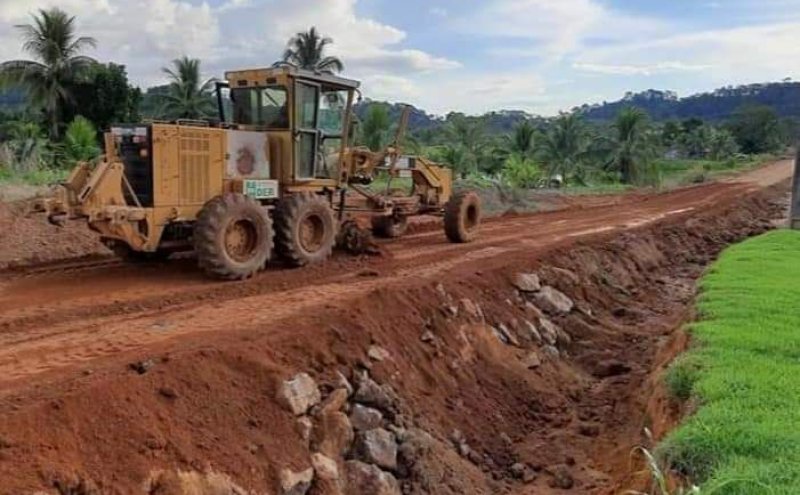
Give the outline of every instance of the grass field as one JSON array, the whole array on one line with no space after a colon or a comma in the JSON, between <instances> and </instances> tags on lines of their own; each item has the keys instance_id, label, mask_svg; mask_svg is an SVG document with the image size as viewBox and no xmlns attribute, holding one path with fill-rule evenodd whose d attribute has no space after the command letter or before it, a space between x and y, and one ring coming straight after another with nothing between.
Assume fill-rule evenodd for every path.
<instances>
[{"instance_id":1,"label":"grass field","mask_svg":"<svg viewBox=\"0 0 800 495\"><path fill-rule=\"evenodd\" d=\"M800 494L800 232L784 231L775 232L747 241L728 250L703 280L699 304L700 322L692 327L695 348L673 365L666 382L675 396L698 401L699 410L663 443L659 453L671 466L703 485L703 493L743 494Z\"/></svg>"}]
</instances>

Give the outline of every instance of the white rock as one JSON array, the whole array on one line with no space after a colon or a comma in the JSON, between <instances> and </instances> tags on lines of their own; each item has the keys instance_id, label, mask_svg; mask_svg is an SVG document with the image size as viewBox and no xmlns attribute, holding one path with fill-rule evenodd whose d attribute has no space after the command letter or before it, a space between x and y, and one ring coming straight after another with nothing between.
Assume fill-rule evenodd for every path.
<instances>
[{"instance_id":1,"label":"white rock","mask_svg":"<svg viewBox=\"0 0 800 495\"><path fill-rule=\"evenodd\" d=\"M282 470L280 474L281 491L282 495L305 495L310 488L314 477L314 468L310 468L300 472L294 472L288 469Z\"/></svg>"},{"instance_id":2,"label":"white rock","mask_svg":"<svg viewBox=\"0 0 800 495\"><path fill-rule=\"evenodd\" d=\"M525 325L528 331L531 338L536 344L541 345L543 341L541 334L533 323L525 319Z\"/></svg>"},{"instance_id":3,"label":"white rock","mask_svg":"<svg viewBox=\"0 0 800 495\"><path fill-rule=\"evenodd\" d=\"M541 290L534 295L536 302L547 312L551 314L565 314L570 312L574 307L574 302L564 294L551 286L543 286Z\"/></svg>"},{"instance_id":4,"label":"white rock","mask_svg":"<svg viewBox=\"0 0 800 495\"><path fill-rule=\"evenodd\" d=\"M558 334L560 330L556 325L546 318L540 318L539 322L540 324L540 329L543 341L548 345L555 346L557 342L558 338Z\"/></svg>"},{"instance_id":5,"label":"white rock","mask_svg":"<svg viewBox=\"0 0 800 495\"><path fill-rule=\"evenodd\" d=\"M359 434L358 439L357 450L362 460L388 470L393 470L397 468L397 452L398 448L396 439L394 434L382 428L376 428Z\"/></svg>"},{"instance_id":6,"label":"white rock","mask_svg":"<svg viewBox=\"0 0 800 495\"><path fill-rule=\"evenodd\" d=\"M350 420L353 427L356 431L363 431L370 430L381 427L383 423L383 416L381 412L376 409L364 406L360 404L355 404L352 409L350 416Z\"/></svg>"},{"instance_id":7,"label":"white rock","mask_svg":"<svg viewBox=\"0 0 800 495\"><path fill-rule=\"evenodd\" d=\"M520 291L524 293L529 293L538 292L542 288L539 276L534 273L518 273L515 277L514 282L514 286Z\"/></svg>"},{"instance_id":8,"label":"white rock","mask_svg":"<svg viewBox=\"0 0 800 495\"><path fill-rule=\"evenodd\" d=\"M295 376L293 379L284 381L279 389L278 400L289 410L297 416L305 415L310 408L317 404L321 401L321 395L315 381L307 373L302 373Z\"/></svg>"},{"instance_id":9,"label":"white rock","mask_svg":"<svg viewBox=\"0 0 800 495\"><path fill-rule=\"evenodd\" d=\"M313 466L316 477L323 480L338 480L340 476L337 462L321 453L316 453L311 456L312 467Z\"/></svg>"},{"instance_id":10,"label":"white rock","mask_svg":"<svg viewBox=\"0 0 800 495\"><path fill-rule=\"evenodd\" d=\"M376 345L372 345L368 351L368 357L373 360L377 362L381 362L391 358L391 354L385 349L381 347Z\"/></svg>"}]
</instances>

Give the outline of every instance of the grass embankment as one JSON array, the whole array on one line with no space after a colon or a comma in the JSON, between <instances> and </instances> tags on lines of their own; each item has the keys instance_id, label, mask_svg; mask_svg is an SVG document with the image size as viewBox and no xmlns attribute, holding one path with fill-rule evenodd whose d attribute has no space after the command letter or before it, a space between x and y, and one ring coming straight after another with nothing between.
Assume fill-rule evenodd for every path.
<instances>
[{"instance_id":1,"label":"grass embankment","mask_svg":"<svg viewBox=\"0 0 800 495\"><path fill-rule=\"evenodd\" d=\"M695 347L673 366L667 378L668 386L675 396L696 401L699 407L696 413L664 442L659 452L671 466L703 485L703 493L746 494L800 494L800 232L778 231L742 243L726 251L702 282L702 295L698 303L701 319L692 329Z\"/></svg>"},{"instance_id":2,"label":"grass embankment","mask_svg":"<svg viewBox=\"0 0 800 495\"><path fill-rule=\"evenodd\" d=\"M660 159L656 161L655 167L660 173L662 186L667 187L684 184L705 182L735 173L752 169L776 159L775 155L750 155L718 161L695 159Z\"/></svg>"}]
</instances>

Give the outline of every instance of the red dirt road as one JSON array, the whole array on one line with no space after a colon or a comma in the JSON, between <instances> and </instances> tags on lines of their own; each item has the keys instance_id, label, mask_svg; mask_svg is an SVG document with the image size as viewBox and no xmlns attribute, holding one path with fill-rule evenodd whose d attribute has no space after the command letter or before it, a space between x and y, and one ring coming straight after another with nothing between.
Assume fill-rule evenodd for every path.
<instances>
[{"instance_id":1,"label":"red dirt road","mask_svg":"<svg viewBox=\"0 0 800 495\"><path fill-rule=\"evenodd\" d=\"M791 176L792 163L785 160L751 172L735 180L686 188L650 196L632 196L625 203L533 215L494 219L484 225L479 241L468 245L448 244L440 231L424 232L384 245L385 256L374 258L356 258L340 255L324 266L298 270L272 269L245 283L220 283L206 280L193 266L193 260L180 260L161 265L125 266L114 263L49 272L21 272L0 274L0 398L40 380L48 381L63 377L64 373L87 370L107 360L128 359L127 352L153 346L184 347L203 341L205 333L260 327L275 327L276 336L292 331L276 324L321 307L336 307L378 288L390 288L426 279L435 280L451 272L480 270L503 264L508 257L574 242L602 233L612 233L703 210L711 206L735 200L746 193L784 181Z\"/></svg>"},{"instance_id":2,"label":"red dirt road","mask_svg":"<svg viewBox=\"0 0 800 495\"><path fill-rule=\"evenodd\" d=\"M389 425L421 430L431 437L416 448L404 440L402 469L395 472L405 492L417 495L560 494L569 485L574 493L604 495L641 487L629 454L647 425L659 438L677 418L667 397L658 394L662 367L687 343L677 330L690 313L697 279L710 261L729 244L764 231L782 212L783 186L760 191L791 176L791 163L782 161L730 181L651 195L635 193L551 213L488 220L477 243L449 245L440 230L421 230L399 241L382 245L384 256L361 258L340 255L322 266L299 270L272 269L244 283L220 283L204 279L191 259L134 267L104 258L0 272L0 495L44 493L80 495L276 493L282 469L304 470L317 447L301 437L294 417L276 399L284 379L304 370L315 378L325 396L341 385L336 372L356 383L363 372L398 394L384 410ZM562 329L548 350L522 322L543 324L531 300L512 288L511 281L521 270L533 272L575 301L573 312L551 316ZM227 475L245 490L170 489L169 477L182 473ZM313 436L330 434L335 427L314 413ZM456 429L469 445L468 458L452 441ZM375 345L390 355L378 363L366 354ZM505 325L519 340L503 342L496 332ZM524 483L513 470L521 462L533 477ZM340 467L357 452L336 451ZM533 353L541 362L532 369L528 359Z\"/></svg>"}]
</instances>

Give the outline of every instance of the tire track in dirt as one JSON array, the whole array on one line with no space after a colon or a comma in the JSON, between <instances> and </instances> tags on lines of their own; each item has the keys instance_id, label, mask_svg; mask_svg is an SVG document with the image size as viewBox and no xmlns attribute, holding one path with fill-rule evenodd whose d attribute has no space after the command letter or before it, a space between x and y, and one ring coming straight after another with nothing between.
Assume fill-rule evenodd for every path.
<instances>
[{"instance_id":1,"label":"tire track in dirt","mask_svg":"<svg viewBox=\"0 0 800 495\"><path fill-rule=\"evenodd\" d=\"M651 223L673 216L689 216L694 210L736 199L758 187L746 182L729 182L689 188L644 198L629 204L502 219L488 224L477 243L465 245L448 244L438 232L420 233L386 246L388 257L363 261L336 261L317 269L266 273L252 281L234 285L207 282L196 275L169 274L162 286L146 282L164 270L158 270L124 290L103 295L112 303L92 305L94 295L56 305L56 311L38 301L19 312L4 310L0 318L0 386L7 389L15 383L37 375L165 341L190 336L194 339L207 332L269 327L278 337L292 331L282 326L285 321L319 306L336 307L348 300L366 296L370 291L437 278L449 271L474 267L475 271L504 262L509 256L555 246ZM26 284L35 290L40 280L35 278L11 283L5 290L14 295L14 283ZM160 301L159 292L181 289L173 300ZM6 295L1 301L5 303L14 298ZM149 292L150 299L140 296Z\"/></svg>"}]
</instances>

